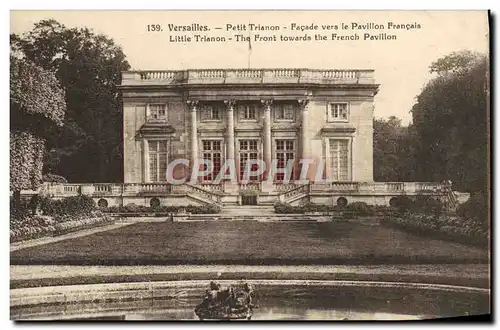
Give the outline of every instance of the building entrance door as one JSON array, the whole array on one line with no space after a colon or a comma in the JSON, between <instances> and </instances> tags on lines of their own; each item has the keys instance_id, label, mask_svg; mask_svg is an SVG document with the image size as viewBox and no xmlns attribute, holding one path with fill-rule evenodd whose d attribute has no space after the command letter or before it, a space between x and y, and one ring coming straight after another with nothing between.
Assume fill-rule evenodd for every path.
<instances>
[{"instance_id":1,"label":"building entrance door","mask_svg":"<svg viewBox=\"0 0 500 330\"><path fill-rule=\"evenodd\" d=\"M242 195L242 205L257 205L257 196L255 195Z\"/></svg>"}]
</instances>

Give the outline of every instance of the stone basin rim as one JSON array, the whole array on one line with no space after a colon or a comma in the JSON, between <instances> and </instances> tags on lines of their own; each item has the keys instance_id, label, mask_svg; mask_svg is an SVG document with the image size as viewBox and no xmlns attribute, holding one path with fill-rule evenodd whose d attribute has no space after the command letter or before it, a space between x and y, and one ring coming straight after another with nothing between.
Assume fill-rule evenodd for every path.
<instances>
[{"instance_id":1,"label":"stone basin rim","mask_svg":"<svg viewBox=\"0 0 500 330\"><path fill-rule=\"evenodd\" d=\"M28 306L52 303L75 303L87 301L134 299L139 300L143 299L169 297L173 294L167 289L193 288L206 287L209 281L205 280L179 281L140 282L122 283L108 283L39 287L14 289L10 290L10 299L11 307ZM490 294L490 289L475 287L439 284L401 282L359 281L336 280L244 280L254 285L283 286L319 286L342 287L394 288L428 290L447 292L466 292L484 294ZM218 280L222 285L237 284L240 280Z\"/></svg>"}]
</instances>

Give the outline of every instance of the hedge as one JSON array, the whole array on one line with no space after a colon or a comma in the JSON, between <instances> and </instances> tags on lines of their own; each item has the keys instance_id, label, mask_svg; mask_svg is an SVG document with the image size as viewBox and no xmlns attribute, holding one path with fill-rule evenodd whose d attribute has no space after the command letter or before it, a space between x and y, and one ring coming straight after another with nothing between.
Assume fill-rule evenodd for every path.
<instances>
[{"instance_id":1,"label":"hedge","mask_svg":"<svg viewBox=\"0 0 500 330\"><path fill-rule=\"evenodd\" d=\"M113 206L109 207L101 208L101 211L106 213L125 214L149 214L172 213L177 213L183 210L188 213L195 214L215 214L220 213L221 209L219 206L213 205L209 205L197 206L193 205L183 206L167 206L149 207L135 204L131 203L124 206Z\"/></svg>"},{"instance_id":2,"label":"hedge","mask_svg":"<svg viewBox=\"0 0 500 330\"><path fill-rule=\"evenodd\" d=\"M462 243L476 245L487 245L489 241L489 230L482 228L481 223L471 219L466 219L459 216L445 215L438 216L434 215L419 214L405 213L404 218L398 217L389 217L382 219L380 223L383 225L399 229L411 233L431 238L456 241Z\"/></svg>"}]
</instances>

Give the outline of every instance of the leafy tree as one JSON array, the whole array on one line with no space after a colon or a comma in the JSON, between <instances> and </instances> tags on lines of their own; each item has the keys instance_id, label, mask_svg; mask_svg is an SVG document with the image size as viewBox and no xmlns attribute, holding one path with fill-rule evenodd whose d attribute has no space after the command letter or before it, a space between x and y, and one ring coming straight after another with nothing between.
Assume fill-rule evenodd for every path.
<instances>
[{"instance_id":1,"label":"leafy tree","mask_svg":"<svg viewBox=\"0 0 500 330\"><path fill-rule=\"evenodd\" d=\"M41 182L42 174L43 158L45 151L46 132L52 127L62 126L66 109L64 93L59 84L54 74L24 59L11 56L10 62L10 189L14 194L15 200L18 204L20 197L20 191L24 189L37 189ZM14 50L13 55L18 54Z\"/></svg>"},{"instance_id":2,"label":"leafy tree","mask_svg":"<svg viewBox=\"0 0 500 330\"><path fill-rule=\"evenodd\" d=\"M374 181L410 181L413 173L411 160L412 156L411 142L409 138L409 128L401 125L401 119L392 116L387 119L374 119L373 128L374 126L374 137L373 141L374 147Z\"/></svg>"},{"instance_id":3,"label":"leafy tree","mask_svg":"<svg viewBox=\"0 0 500 330\"><path fill-rule=\"evenodd\" d=\"M97 34L86 28L69 28L53 20L43 20L35 24L32 30L22 35L11 35L11 45L23 53L27 58L43 68L56 72L56 76L66 92L67 113L64 127L52 132L51 138L47 141L50 152L45 159L46 171L65 177L71 182L114 182L121 181L123 177L122 160L122 109L121 96L117 89L121 79L121 71L131 69L121 48L104 35Z\"/></svg>"},{"instance_id":4,"label":"leafy tree","mask_svg":"<svg viewBox=\"0 0 500 330\"><path fill-rule=\"evenodd\" d=\"M436 73L436 77L427 84L417 98L417 102L412 109L415 137L413 141L415 149L415 179L423 181L439 181L451 179L456 184L455 189L466 191L487 191L488 179L488 146L489 142L488 123L489 114L488 109L489 68L487 59L485 55L468 52L455 52L436 61L430 67L430 72Z\"/></svg>"}]
</instances>

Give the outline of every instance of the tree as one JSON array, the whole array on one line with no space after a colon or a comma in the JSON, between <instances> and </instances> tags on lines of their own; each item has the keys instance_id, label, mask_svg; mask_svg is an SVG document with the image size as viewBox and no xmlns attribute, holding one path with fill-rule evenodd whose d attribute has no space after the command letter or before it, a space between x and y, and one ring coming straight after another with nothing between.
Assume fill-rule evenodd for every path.
<instances>
[{"instance_id":1,"label":"tree","mask_svg":"<svg viewBox=\"0 0 500 330\"><path fill-rule=\"evenodd\" d=\"M21 36L11 34L11 44L25 54L26 58L43 68L54 71L66 94L67 113L64 126L53 132L47 143L51 151L45 159L45 164L48 171L63 176L71 182L117 182L123 179L122 156L122 108L121 97L117 87L121 79L121 71L131 69L121 48L104 35L97 34L86 28L69 28L53 20L44 20L35 24L34 28Z\"/></svg>"},{"instance_id":2,"label":"tree","mask_svg":"<svg viewBox=\"0 0 500 330\"><path fill-rule=\"evenodd\" d=\"M53 72L47 71L24 59L11 56L10 63L10 189L14 194L14 199L18 203L20 199L20 191L24 189L37 189L41 183L42 175L43 158L45 151L46 132L55 126L62 126L66 109L64 92L61 88Z\"/></svg>"},{"instance_id":3,"label":"tree","mask_svg":"<svg viewBox=\"0 0 500 330\"><path fill-rule=\"evenodd\" d=\"M411 144L409 138L409 128L401 125L401 119L391 115L387 120L383 119L374 119L373 128L374 126L374 137L373 141L374 149L374 180L384 182L389 181L410 181L412 177L412 164L411 160L412 156Z\"/></svg>"},{"instance_id":4,"label":"tree","mask_svg":"<svg viewBox=\"0 0 500 330\"><path fill-rule=\"evenodd\" d=\"M489 117L488 100L489 79L488 77L489 67L486 55L468 52L455 52L436 61L430 67L430 72L437 76L428 83L417 97L417 102L412 109L413 122L415 130L416 174L416 179L423 181L438 181L450 179L457 184L456 188L465 191L487 191L488 181L488 147L489 143L488 122Z\"/></svg>"}]
</instances>

